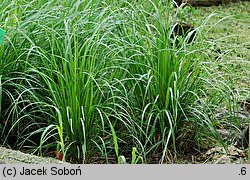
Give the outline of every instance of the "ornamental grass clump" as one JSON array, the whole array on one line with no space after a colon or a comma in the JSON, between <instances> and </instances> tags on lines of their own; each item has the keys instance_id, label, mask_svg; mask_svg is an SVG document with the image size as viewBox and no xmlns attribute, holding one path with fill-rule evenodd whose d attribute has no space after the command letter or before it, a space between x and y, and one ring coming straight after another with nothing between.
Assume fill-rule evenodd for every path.
<instances>
[{"instance_id":1,"label":"ornamental grass clump","mask_svg":"<svg viewBox=\"0 0 250 180\"><path fill-rule=\"evenodd\" d=\"M81 163L91 163L97 161L103 163L119 162L125 158L130 159L134 163L149 163L151 157L160 156L160 163L166 162L168 156L172 151L176 155L185 148L191 149L197 145L202 146L213 141L220 141L214 121L213 108L217 107L220 97L227 95L223 86L214 88L220 88L213 101L209 101L208 92L212 93L209 74L206 70L206 45L202 39L201 27L186 32L183 36L173 35L174 31L173 23L169 22L171 15L171 5L151 1L147 3L99 1L52 1L36 1L29 4L24 1L13 5L9 12L17 16L12 25L6 22L6 28L9 29L7 41L1 48L1 71L0 82L1 100L5 107L1 109L1 137L4 145L9 144L14 137L16 148L24 149L43 156L50 155L54 151L66 161ZM3 16L0 21L5 21ZM20 6L21 10L16 8Z\"/></svg>"}]
</instances>

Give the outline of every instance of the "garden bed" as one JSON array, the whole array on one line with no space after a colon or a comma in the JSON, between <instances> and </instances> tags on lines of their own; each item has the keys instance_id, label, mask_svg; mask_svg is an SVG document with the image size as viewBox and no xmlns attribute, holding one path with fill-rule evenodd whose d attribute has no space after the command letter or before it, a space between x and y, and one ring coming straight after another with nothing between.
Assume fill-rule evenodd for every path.
<instances>
[{"instance_id":1,"label":"garden bed","mask_svg":"<svg viewBox=\"0 0 250 180\"><path fill-rule=\"evenodd\" d=\"M239 3L206 8L196 8L189 6L179 7L160 1L153 3L145 1L117 2L93 0L86 2L46 0L28 4L24 1L10 4L7 0L0 8L3 13L0 17L1 28L6 30L6 37L0 49L0 118L0 144L27 152L38 153L42 156L53 156L53 152L60 152L69 163L199 163L217 163L222 161L209 161L210 156L221 152L226 163L235 163L225 156L239 156L245 164L247 158L246 129L249 123L250 75L249 56L249 2ZM1 148L3 161L33 163L47 160L19 153L15 156L15 151ZM183 21L187 23L188 30L179 26ZM225 150L229 147L231 155Z\"/></svg>"}]
</instances>

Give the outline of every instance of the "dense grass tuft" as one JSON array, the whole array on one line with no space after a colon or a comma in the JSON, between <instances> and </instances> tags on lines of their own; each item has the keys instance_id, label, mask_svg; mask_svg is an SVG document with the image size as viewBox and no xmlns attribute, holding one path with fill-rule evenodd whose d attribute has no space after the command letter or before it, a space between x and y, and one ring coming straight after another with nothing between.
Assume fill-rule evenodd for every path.
<instances>
[{"instance_id":1,"label":"dense grass tuft","mask_svg":"<svg viewBox=\"0 0 250 180\"><path fill-rule=\"evenodd\" d=\"M119 163L131 159L131 163L149 163L153 156L160 155L160 163L167 162L168 157L173 153L175 158L181 152L203 147L215 142L224 144L216 130L216 126L220 124L216 119L216 111L220 110L221 104L226 105L230 117L234 117L235 102L233 98L233 93L224 81L216 78L209 68L208 45L203 39L203 25L188 33L184 36L173 36L174 27L169 19L177 19L177 14L172 13L172 4L157 2L134 2L100 1L96 0L86 1L44 1L4 3L1 8L1 26L7 30L7 36L1 48L0 55L0 101L2 105L0 111L1 119L0 134L2 140L1 144L23 149L28 149L37 154L45 156L56 150L63 154L63 159L71 162L90 163L95 161L109 163L115 161ZM189 39L194 36L195 40L190 43Z\"/></svg>"}]
</instances>

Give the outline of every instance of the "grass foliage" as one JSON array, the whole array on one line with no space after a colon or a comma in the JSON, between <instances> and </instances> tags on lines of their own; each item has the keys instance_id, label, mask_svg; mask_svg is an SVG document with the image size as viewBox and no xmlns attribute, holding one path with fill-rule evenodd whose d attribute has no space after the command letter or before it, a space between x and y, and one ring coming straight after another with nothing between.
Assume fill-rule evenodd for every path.
<instances>
[{"instance_id":1,"label":"grass foliage","mask_svg":"<svg viewBox=\"0 0 250 180\"><path fill-rule=\"evenodd\" d=\"M220 111L225 106L224 110L233 119L235 110L234 95L227 83L216 76L210 68L208 50L208 44L204 41L203 26L196 28L195 40L188 44L188 40L195 32L191 31L183 37L173 36L173 27L170 19L176 20L178 13L173 13L172 9L173 5L164 3L160 1L126 1L98 0L82 1L78 0L68 1L46 0L32 1L11 1L5 0L0 8L2 13L0 17L1 27L7 31L4 43L0 49L0 114L1 118L0 133L1 144L20 149L24 148L36 154L45 156L53 150L62 152L64 160L72 162L90 163L95 161L109 163L117 158L117 162L126 162L125 158L130 159L132 163L146 163L158 153L161 157L159 162L166 162L169 155L173 153L176 158L180 152L203 147L215 142L223 143L215 128L221 123L216 120L216 112Z\"/></svg>"}]
</instances>

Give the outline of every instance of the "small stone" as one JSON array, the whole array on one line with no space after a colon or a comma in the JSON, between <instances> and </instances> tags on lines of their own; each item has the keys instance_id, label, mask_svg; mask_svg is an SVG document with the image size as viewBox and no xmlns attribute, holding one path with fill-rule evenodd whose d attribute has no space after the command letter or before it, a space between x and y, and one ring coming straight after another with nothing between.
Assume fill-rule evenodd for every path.
<instances>
[{"instance_id":1,"label":"small stone","mask_svg":"<svg viewBox=\"0 0 250 180\"><path fill-rule=\"evenodd\" d=\"M206 152L206 155L209 155L217 153L225 153L225 151L223 147L216 146L218 147L215 147L211 149Z\"/></svg>"},{"instance_id":2,"label":"small stone","mask_svg":"<svg viewBox=\"0 0 250 180\"><path fill-rule=\"evenodd\" d=\"M230 159L227 155L223 155L214 163L217 164L227 164L231 163L230 160Z\"/></svg>"}]
</instances>

